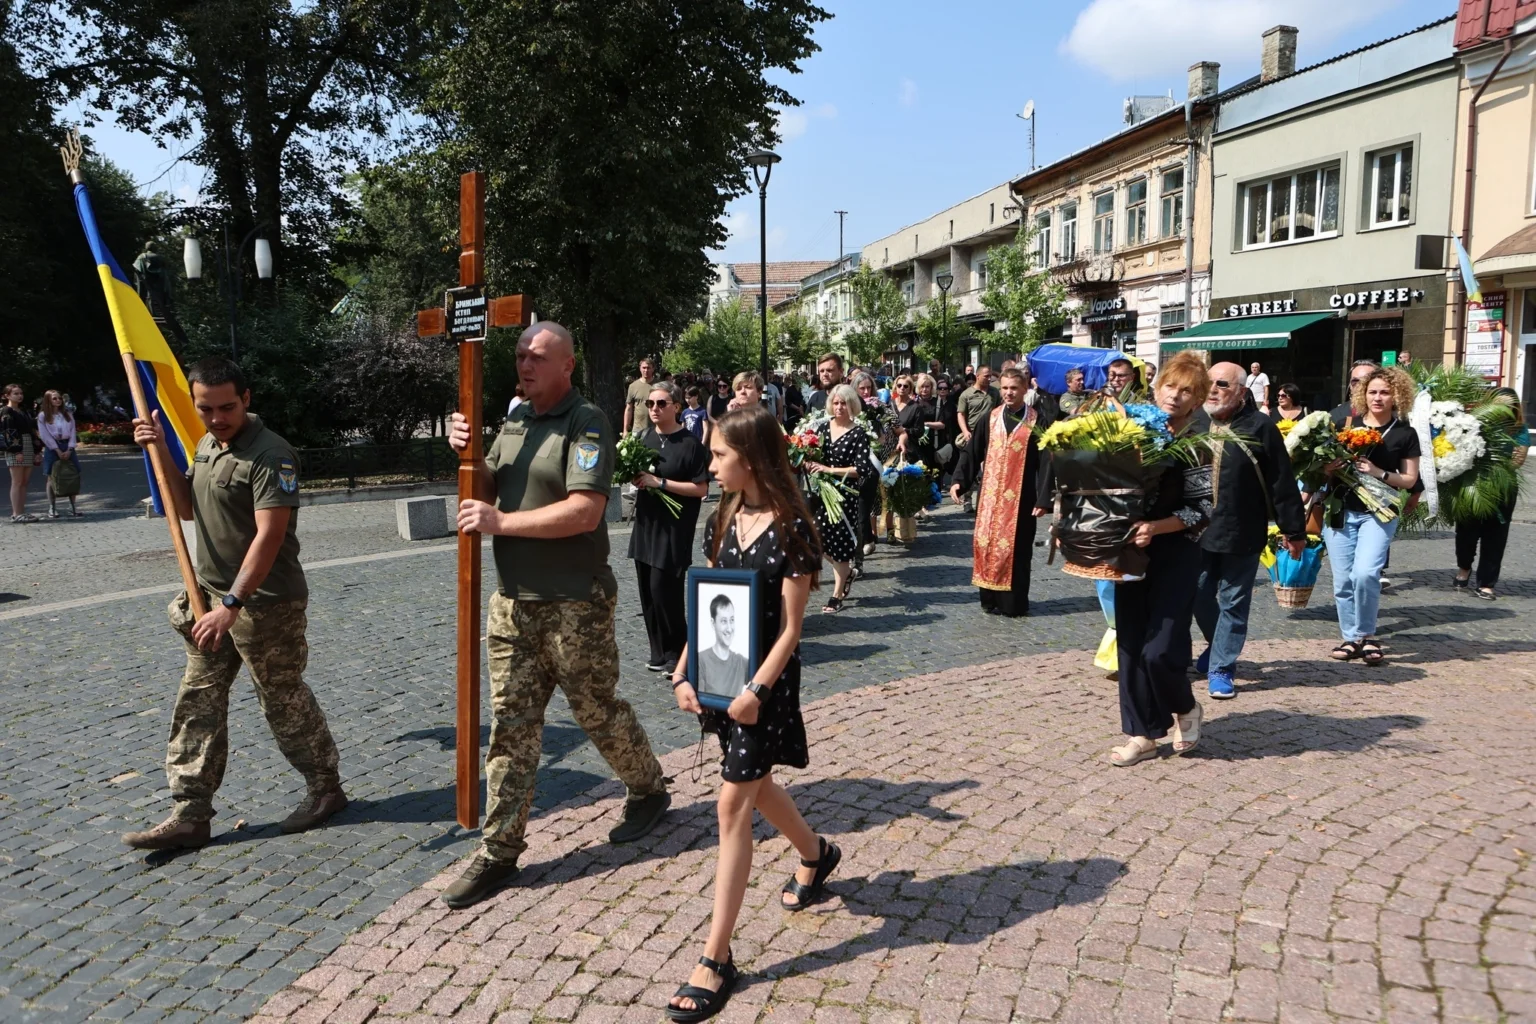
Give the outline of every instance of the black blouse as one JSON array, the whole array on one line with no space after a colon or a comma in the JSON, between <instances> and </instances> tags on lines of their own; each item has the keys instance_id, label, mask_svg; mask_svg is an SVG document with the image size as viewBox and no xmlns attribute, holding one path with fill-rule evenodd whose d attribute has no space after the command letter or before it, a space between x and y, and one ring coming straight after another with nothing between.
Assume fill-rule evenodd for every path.
<instances>
[{"instance_id":1,"label":"black blouse","mask_svg":"<svg viewBox=\"0 0 1536 1024\"><path fill-rule=\"evenodd\" d=\"M1395 417L1383 427L1372 427L1357 416L1354 426L1377 430L1382 436L1382 442L1360 453L1361 457L1366 458L1378 468L1390 473L1401 473L1405 459L1421 457L1421 448L1417 431L1404 421ZM1369 511L1352 489L1344 498L1345 510L1362 513ZM1415 491L1422 489L1416 485Z\"/></svg>"},{"instance_id":2,"label":"black blouse","mask_svg":"<svg viewBox=\"0 0 1536 1024\"><path fill-rule=\"evenodd\" d=\"M682 507L676 517L668 510L660 495L649 489L642 489L636 497L634 526L631 532L628 557L642 563L662 569L680 570L690 566L694 537L703 499L671 495ZM663 479L683 482L702 483L708 481L709 451L688 429L682 428L670 434L661 435L651 426L642 436L642 443L658 453L654 474Z\"/></svg>"},{"instance_id":3,"label":"black blouse","mask_svg":"<svg viewBox=\"0 0 1536 1024\"><path fill-rule=\"evenodd\" d=\"M812 554L811 558L796 558L786 550L781 525L778 521L766 528L744 550L739 543L734 521L727 529L713 563L716 568L754 570L759 573L763 586L763 616L758 655L760 661L767 657L783 628L782 603L784 578L819 574L821 568L820 545L813 526L796 517L790 526ZM704 556L709 559L713 546L716 516L712 514L706 521L703 544Z\"/></svg>"}]
</instances>

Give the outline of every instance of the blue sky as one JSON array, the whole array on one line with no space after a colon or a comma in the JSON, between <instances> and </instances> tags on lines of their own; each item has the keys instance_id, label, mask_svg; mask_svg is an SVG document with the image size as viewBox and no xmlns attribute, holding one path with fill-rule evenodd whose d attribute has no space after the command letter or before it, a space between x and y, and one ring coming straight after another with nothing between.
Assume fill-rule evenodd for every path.
<instances>
[{"instance_id":1,"label":"blue sky","mask_svg":"<svg viewBox=\"0 0 1536 1024\"><path fill-rule=\"evenodd\" d=\"M1037 163L1047 163L1119 130L1122 101L1131 94L1167 94L1184 99L1187 66L1198 60L1219 60L1223 87L1257 73L1262 30L1281 22L1299 27L1298 66L1304 66L1452 14L1455 0L928 0L821 0L836 15L816 33L821 50L783 84L803 102L782 118L785 138L769 189L769 259L835 259L838 239L836 209L846 210L846 246L849 251L1018 174L1028 167L1028 125L1016 116L1030 98L1037 107ZM100 125L90 130L100 149L128 170L146 191L168 190L187 200L196 196L204 175L143 137ZM726 215L732 238L716 259L753 262L758 256L758 206L755 193L732 204Z\"/></svg>"}]
</instances>

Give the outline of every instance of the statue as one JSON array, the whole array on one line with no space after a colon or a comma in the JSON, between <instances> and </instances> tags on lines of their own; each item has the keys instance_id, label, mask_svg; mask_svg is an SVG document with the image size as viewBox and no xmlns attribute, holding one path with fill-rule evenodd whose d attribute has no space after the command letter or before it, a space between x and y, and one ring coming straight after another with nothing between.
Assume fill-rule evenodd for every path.
<instances>
[{"instance_id":1,"label":"statue","mask_svg":"<svg viewBox=\"0 0 1536 1024\"><path fill-rule=\"evenodd\" d=\"M171 304L171 286L164 259L155 249L155 243L151 240L133 263L136 280L136 291L148 308L152 317L159 318L168 314Z\"/></svg>"}]
</instances>

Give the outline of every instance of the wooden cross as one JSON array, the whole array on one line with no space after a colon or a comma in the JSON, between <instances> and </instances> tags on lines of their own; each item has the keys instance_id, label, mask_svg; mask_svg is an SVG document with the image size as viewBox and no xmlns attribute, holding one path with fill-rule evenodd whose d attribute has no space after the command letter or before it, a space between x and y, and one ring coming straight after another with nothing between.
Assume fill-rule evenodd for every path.
<instances>
[{"instance_id":1,"label":"wooden cross","mask_svg":"<svg viewBox=\"0 0 1536 1024\"><path fill-rule=\"evenodd\" d=\"M444 336L458 344L460 369L459 409L469 424L469 444L459 457L458 500L496 501L494 494L483 494L477 484L477 471L483 464L483 344L488 327L522 326L524 322L524 300L521 294L489 299L484 295L484 173L476 170L461 176L459 287L446 292L444 308L420 311L417 316L418 336ZM458 534L456 714L456 807L458 824L467 829L479 828L480 726L480 636L482 580L481 535Z\"/></svg>"}]
</instances>

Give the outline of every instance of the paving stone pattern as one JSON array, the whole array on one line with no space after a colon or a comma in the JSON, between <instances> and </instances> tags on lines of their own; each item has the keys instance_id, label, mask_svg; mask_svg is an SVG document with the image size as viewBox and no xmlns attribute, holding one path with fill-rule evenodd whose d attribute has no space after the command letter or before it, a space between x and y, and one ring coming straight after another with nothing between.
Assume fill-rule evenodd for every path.
<instances>
[{"instance_id":1,"label":"paving stone pattern","mask_svg":"<svg viewBox=\"0 0 1536 1024\"><path fill-rule=\"evenodd\" d=\"M159 820L170 807L161 763L182 652L163 615L170 595L153 595L0 621L0 684L6 725L0 740L0 1021L239 1020L310 970L383 911L472 850L475 836L452 824L453 554L395 539L389 502L303 510L307 561L411 550L406 556L312 570L310 679L333 725L353 806L328 827L303 836L281 837L274 826L301 797L301 783L278 755L249 687L240 681L231 710L232 753L210 848L173 857L144 857L120 847L117 833ZM1015 622L981 616L968 583L971 519L947 510L924 528L913 551L882 548L841 616L810 615L804 645L807 701L931 672L1031 654L1092 648L1103 630L1096 602L1086 584L1037 563L1034 616ZM1399 541L1383 621L1394 659L1427 659L1465 643L1482 651L1529 652L1534 528L1515 528L1501 602L1485 604L1449 590L1450 544L1445 538ZM37 596L0 605L4 610L175 580L163 521L100 518L13 528L0 534L0 592L31 580ZM669 687L642 669L645 647L631 566L618 556L623 693L634 702L659 751L686 749L698 739L697 725L674 709ZM557 696L549 711L535 820L612 778ZM1286 614L1260 589L1252 635L1301 641L1289 662L1267 670L1306 683L1335 630L1330 602ZM1494 745L1467 724L1456 739L1523 765L1519 737ZM883 695L865 691L865 729L882 731ZM135 553L162 561L142 573L120 569ZM963 679L944 698L962 708L972 695ZM1110 737L1097 723L1087 741L1096 753ZM1095 677L1075 655L1078 678L1092 685ZM955 779L970 777L961 756L952 759ZM1025 685L1020 702L1041 700ZM1113 708L1106 690L1093 706Z\"/></svg>"},{"instance_id":2,"label":"paving stone pattern","mask_svg":"<svg viewBox=\"0 0 1536 1024\"><path fill-rule=\"evenodd\" d=\"M811 824L845 849L829 900L800 915L782 910L777 890L798 856L786 841L760 825L758 855L732 952L747 974L721 1021L1488 1021L1536 1021L1536 790L1524 760L1503 756L1529 738L1536 681L1531 658L1477 642L1452 642L1374 672L1328 664L1297 673L1292 643L1254 644L1259 681L1238 704L1213 707L1199 751L1117 770L1103 760L1117 721L1111 683L1084 679L1081 654L1041 655L935 674L826 698L807 711L812 767L782 774ZM406 897L265 1006L252 1024L311 1021L653 1022L702 949L716 855L715 778L682 779L670 821L635 847L611 847L602 834L623 793L609 782L540 819L520 885L466 911L449 911L434 898L453 871ZM682 770L690 754L677 751L665 763Z\"/></svg>"}]
</instances>

